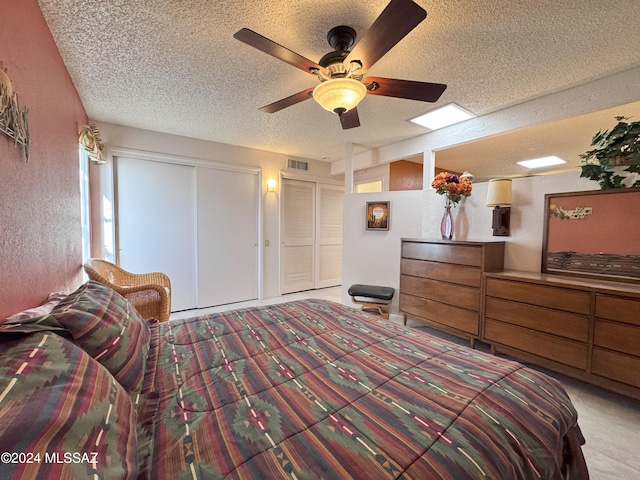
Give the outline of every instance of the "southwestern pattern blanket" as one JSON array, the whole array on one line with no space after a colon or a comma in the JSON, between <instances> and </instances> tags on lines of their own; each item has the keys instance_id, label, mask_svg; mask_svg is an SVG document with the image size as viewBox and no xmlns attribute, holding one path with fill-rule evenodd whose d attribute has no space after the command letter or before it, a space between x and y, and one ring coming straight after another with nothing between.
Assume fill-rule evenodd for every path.
<instances>
[{"instance_id":1,"label":"southwestern pattern blanket","mask_svg":"<svg viewBox=\"0 0 640 480\"><path fill-rule=\"evenodd\" d=\"M305 300L264 307L241 309L165 323L146 322L119 293L90 281L42 316L0 323L0 450L13 455L0 465L0 478L219 479L537 479L586 478L576 411L559 382L518 363L473 350L333 302ZM69 462L45 461L84 454L91 454L90 461ZM19 454L34 454L40 461L27 463Z\"/></svg>"},{"instance_id":2,"label":"southwestern pattern blanket","mask_svg":"<svg viewBox=\"0 0 640 480\"><path fill-rule=\"evenodd\" d=\"M157 325L150 354L157 371L144 390L159 394L158 398L151 395L144 409L153 445L147 466L152 478L324 478L505 479L562 478L562 445L565 434L576 425L576 413L559 383L519 364L474 351L334 303L308 300L260 308L252 308Z\"/></svg>"}]
</instances>

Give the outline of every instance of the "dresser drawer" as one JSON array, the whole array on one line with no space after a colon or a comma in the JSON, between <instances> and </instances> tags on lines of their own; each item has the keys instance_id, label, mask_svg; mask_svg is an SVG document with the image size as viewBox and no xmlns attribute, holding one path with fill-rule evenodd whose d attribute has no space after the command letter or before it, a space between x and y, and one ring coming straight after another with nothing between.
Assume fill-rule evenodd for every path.
<instances>
[{"instance_id":1,"label":"dresser drawer","mask_svg":"<svg viewBox=\"0 0 640 480\"><path fill-rule=\"evenodd\" d=\"M595 323L594 338L594 345L599 346L640 357L640 328L626 324L596 319Z\"/></svg>"},{"instance_id":2,"label":"dresser drawer","mask_svg":"<svg viewBox=\"0 0 640 480\"><path fill-rule=\"evenodd\" d=\"M465 265L478 266L482 266L482 247L474 245L462 245L439 243L405 242L402 243L402 257L407 258Z\"/></svg>"},{"instance_id":3,"label":"dresser drawer","mask_svg":"<svg viewBox=\"0 0 640 480\"><path fill-rule=\"evenodd\" d=\"M478 311L480 307L480 291L476 288L451 284L434 280L416 277L401 275L400 282L400 291L411 295L451 305Z\"/></svg>"},{"instance_id":4,"label":"dresser drawer","mask_svg":"<svg viewBox=\"0 0 640 480\"><path fill-rule=\"evenodd\" d=\"M526 303L585 315L589 315L590 311L590 293L585 291L573 290L529 283L520 282L491 278L487 278L486 293L489 296Z\"/></svg>"},{"instance_id":5,"label":"dresser drawer","mask_svg":"<svg viewBox=\"0 0 640 480\"><path fill-rule=\"evenodd\" d=\"M498 299L493 297L486 297L485 316L507 323L583 342L587 342L589 337L589 317L576 314L533 305Z\"/></svg>"},{"instance_id":6,"label":"dresser drawer","mask_svg":"<svg viewBox=\"0 0 640 480\"><path fill-rule=\"evenodd\" d=\"M593 347L592 362L591 372L595 374L625 383L636 387L640 387L640 358L595 347Z\"/></svg>"},{"instance_id":7,"label":"dresser drawer","mask_svg":"<svg viewBox=\"0 0 640 480\"><path fill-rule=\"evenodd\" d=\"M587 344L577 342L552 335L510 324L487 318L485 322L485 329L484 336L485 340L498 343L556 361L579 369L586 370L588 349Z\"/></svg>"},{"instance_id":8,"label":"dresser drawer","mask_svg":"<svg viewBox=\"0 0 640 480\"><path fill-rule=\"evenodd\" d=\"M479 325L479 316L478 312L457 307L431 300L401 293L400 298L400 310L410 316L416 316L437 323L444 325L475 335L479 334L478 323Z\"/></svg>"},{"instance_id":9,"label":"dresser drawer","mask_svg":"<svg viewBox=\"0 0 640 480\"><path fill-rule=\"evenodd\" d=\"M600 294L596 294L595 307L595 316L601 318L627 323L640 326L640 300L636 299L616 297Z\"/></svg>"},{"instance_id":10,"label":"dresser drawer","mask_svg":"<svg viewBox=\"0 0 640 480\"><path fill-rule=\"evenodd\" d=\"M401 274L411 275L411 276L428 278L474 287L480 288L481 285L482 275L480 268L471 266L441 263L435 262L403 258L401 261Z\"/></svg>"}]
</instances>

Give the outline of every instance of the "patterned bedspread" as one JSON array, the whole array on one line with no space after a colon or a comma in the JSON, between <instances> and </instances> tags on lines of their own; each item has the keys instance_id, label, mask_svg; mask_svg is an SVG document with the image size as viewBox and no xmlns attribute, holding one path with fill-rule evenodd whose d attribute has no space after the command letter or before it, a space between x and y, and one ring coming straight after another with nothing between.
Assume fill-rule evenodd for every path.
<instances>
[{"instance_id":1,"label":"patterned bedspread","mask_svg":"<svg viewBox=\"0 0 640 480\"><path fill-rule=\"evenodd\" d=\"M519 364L475 351L328 301L306 300L265 307L244 309L154 325L143 392L136 398L141 429L137 434L144 475L166 479L217 478L260 479L283 478L302 479L327 478L498 479L561 478L562 439L578 418L564 390L555 380Z\"/></svg>"}]
</instances>

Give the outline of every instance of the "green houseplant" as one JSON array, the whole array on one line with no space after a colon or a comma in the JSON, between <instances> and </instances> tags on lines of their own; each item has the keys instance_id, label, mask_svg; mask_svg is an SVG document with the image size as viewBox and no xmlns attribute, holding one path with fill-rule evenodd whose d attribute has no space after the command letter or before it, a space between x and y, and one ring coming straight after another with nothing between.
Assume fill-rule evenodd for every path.
<instances>
[{"instance_id":1,"label":"green houseplant","mask_svg":"<svg viewBox=\"0 0 640 480\"><path fill-rule=\"evenodd\" d=\"M581 170L581 176L598 182L602 189L629 187L640 187L640 121L627 122L628 117L618 116L614 118L618 123L610 130L602 130L597 132L592 139L591 146L595 147L580 155L582 161Z\"/></svg>"}]
</instances>

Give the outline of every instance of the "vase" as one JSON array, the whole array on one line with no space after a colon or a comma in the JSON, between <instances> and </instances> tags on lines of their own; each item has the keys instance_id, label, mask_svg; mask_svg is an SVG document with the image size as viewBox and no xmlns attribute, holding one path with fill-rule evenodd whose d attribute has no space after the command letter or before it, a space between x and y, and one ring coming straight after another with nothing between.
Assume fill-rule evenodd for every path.
<instances>
[{"instance_id":1,"label":"vase","mask_svg":"<svg viewBox=\"0 0 640 480\"><path fill-rule=\"evenodd\" d=\"M441 231L442 239L446 239L450 240L453 238L454 230L454 223L453 216L451 210L453 205L451 201L447 198L444 210L444 214L441 221Z\"/></svg>"}]
</instances>

